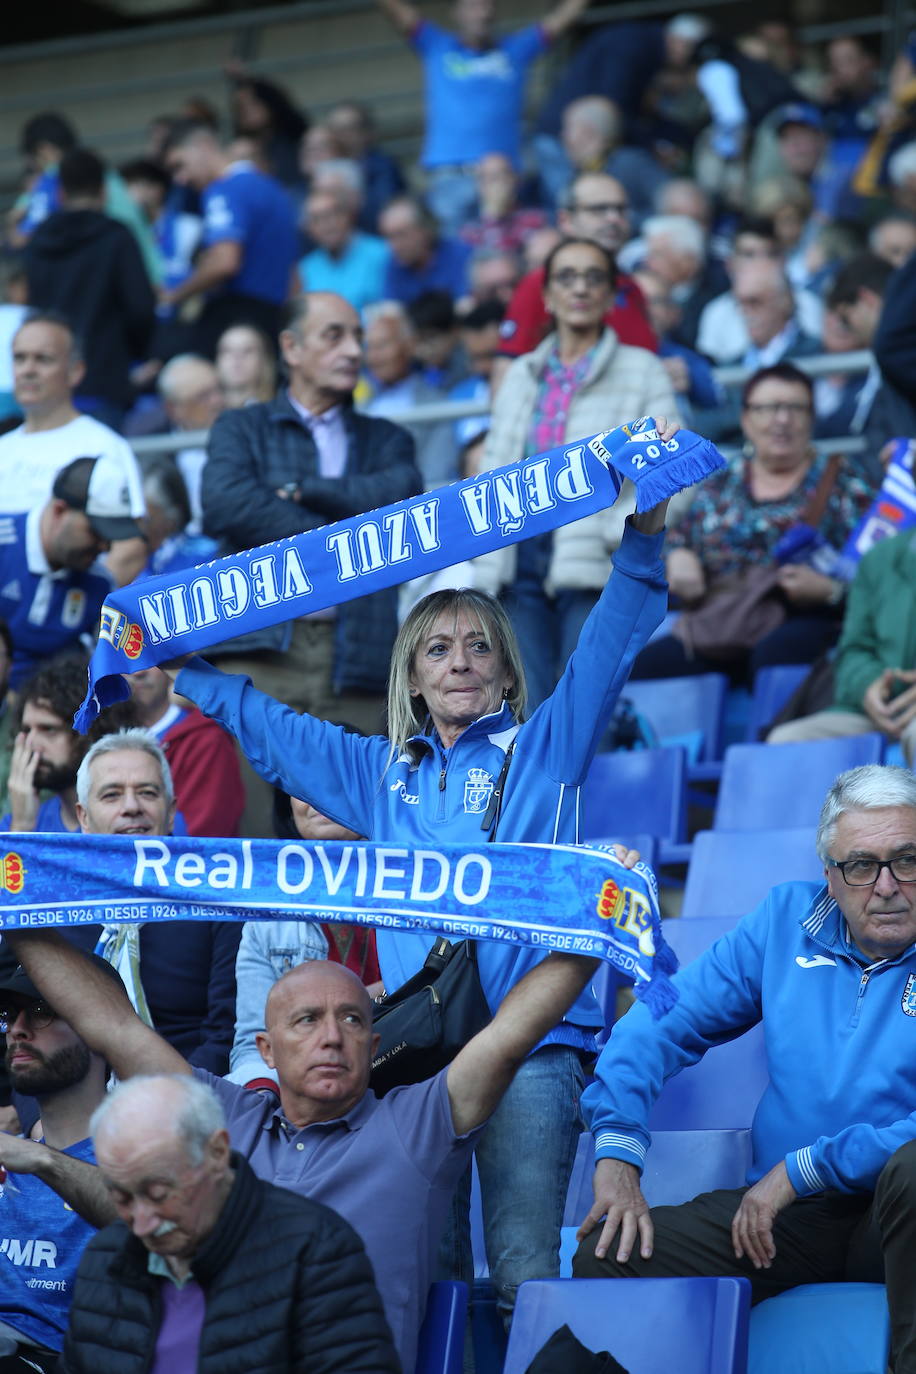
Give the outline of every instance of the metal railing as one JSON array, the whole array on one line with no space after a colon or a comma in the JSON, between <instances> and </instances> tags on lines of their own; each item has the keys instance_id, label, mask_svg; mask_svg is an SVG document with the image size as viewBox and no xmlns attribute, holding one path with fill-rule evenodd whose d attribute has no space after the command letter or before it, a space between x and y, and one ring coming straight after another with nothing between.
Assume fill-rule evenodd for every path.
<instances>
[{"instance_id":1,"label":"metal railing","mask_svg":"<svg viewBox=\"0 0 916 1374\"><path fill-rule=\"evenodd\" d=\"M390 418L403 425L414 425L482 416L489 413L491 406L484 401L442 401L409 408ZM812 378L827 375L853 375L868 371L874 358L870 351L860 350L841 354L821 354L792 361ZM209 436L209 430L175 432L131 438L129 442L137 456L172 453L185 449L206 447ZM740 366L714 368L714 375L722 385L730 387L740 386L752 375L754 370ZM859 451L863 445L856 435L842 441L845 451ZM838 440L825 441L823 446L836 448Z\"/></svg>"}]
</instances>

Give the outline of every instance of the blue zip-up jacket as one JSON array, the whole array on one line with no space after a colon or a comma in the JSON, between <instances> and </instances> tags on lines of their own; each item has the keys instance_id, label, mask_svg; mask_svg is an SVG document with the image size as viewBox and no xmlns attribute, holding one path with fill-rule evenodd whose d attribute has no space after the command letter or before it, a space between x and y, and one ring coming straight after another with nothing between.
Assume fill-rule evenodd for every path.
<instances>
[{"instance_id":1,"label":"blue zip-up jacket","mask_svg":"<svg viewBox=\"0 0 916 1374\"><path fill-rule=\"evenodd\" d=\"M595 1067L597 1077L583 1095L583 1111L596 1142L596 1157L620 1159L641 1169L650 1143L647 1118L665 1079L697 1060L710 1048L762 1020L770 1081L758 1106L752 1126L752 1160L747 1182L754 1183L782 1159L796 1193L872 1191L883 1166L900 1146L916 1137L916 944L897 957L869 963L851 942L842 914L826 887L795 881L774 887L764 902L674 978L680 997L674 1009L655 1022L638 1002L616 1026Z\"/></svg>"},{"instance_id":2,"label":"blue zip-up jacket","mask_svg":"<svg viewBox=\"0 0 916 1374\"><path fill-rule=\"evenodd\" d=\"M316 807L323 814L370 840L422 846L482 842L481 821L511 740L518 738L502 799L497 839L505 842L574 843L578 841L578 792L636 655L665 614L666 590L661 554L663 535L645 536L628 524L609 581L587 621L557 689L521 726L507 707L470 725L446 751L435 733L415 736L410 749L389 762L389 742L382 737L364 738L292 710L255 690L247 677L224 675L197 658L180 672L175 689L228 727L260 775ZM485 941L477 949L482 985L492 1011L512 986L545 956L541 952ZM386 987L396 988L422 965L433 936L378 930L377 947ZM574 1026L597 1027L603 1023L596 999L589 989L574 1005L567 1018ZM582 1039L561 1031L548 1038L582 1046Z\"/></svg>"}]
</instances>

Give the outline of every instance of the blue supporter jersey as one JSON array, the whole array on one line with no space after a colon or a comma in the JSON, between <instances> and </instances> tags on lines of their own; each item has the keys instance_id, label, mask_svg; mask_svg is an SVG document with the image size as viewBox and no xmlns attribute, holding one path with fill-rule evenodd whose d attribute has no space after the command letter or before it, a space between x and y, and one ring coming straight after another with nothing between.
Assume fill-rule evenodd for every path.
<instances>
[{"instance_id":1,"label":"blue supporter jersey","mask_svg":"<svg viewBox=\"0 0 916 1374\"><path fill-rule=\"evenodd\" d=\"M34 829L40 833L67 833L67 828L63 820L61 808L61 799L59 795L54 795L41 803ZM9 833L12 819L11 813L7 813L0 820L0 833Z\"/></svg>"},{"instance_id":2,"label":"blue supporter jersey","mask_svg":"<svg viewBox=\"0 0 916 1374\"><path fill-rule=\"evenodd\" d=\"M426 132L421 162L426 167L473 163L489 152L504 153L517 166L520 160L524 91L528 68L548 44L547 32L539 25L531 25L503 38L484 51L468 48L453 34L424 19L418 26L410 40L423 61L425 92Z\"/></svg>"},{"instance_id":3,"label":"blue supporter jersey","mask_svg":"<svg viewBox=\"0 0 916 1374\"><path fill-rule=\"evenodd\" d=\"M291 270L298 256L297 237L294 214L288 196L279 183L245 161L230 164L224 176L209 185L201 196L204 221L203 246L208 247L228 240L242 246L242 260L239 272L224 284L223 290L279 304L287 299Z\"/></svg>"},{"instance_id":4,"label":"blue supporter jersey","mask_svg":"<svg viewBox=\"0 0 916 1374\"><path fill-rule=\"evenodd\" d=\"M112 587L111 580L95 571L80 572L68 570L51 571L42 552L38 530L41 508L35 508L30 513L0 515L0 617L8 623L14 646L11 685L15 690L45 660L70 647L85 633L94 634L102 603Z\"/></svg>"},{"instance_id":5,"label":"blue supporter jersey","mask_svg":"<svg viewBox=\"0 0 916 1374\"><path fill-rule=\"evenodd\" d=\"M388 258L384 280L384 294L386 298L407 304L426 291L445 290L456 300L463 296L469 291L468 270L472 251L470 246L454 238L442 237L438 241L429 263L421 270L403 267L393 255Z\"/></svg>"},{"instance_id":6,"label":"blue supporter jersey","mask_svg":"<svg viewBox=\"0 0 916 1374\"><path fill-rule=\"evenodd\" d=\"M40 175L28 193L26 213L18 225L20 232L28 236L53 212L60 208L59 179L57 167L45 171Z\"/></svg>"},{"instance_id":7,"label":"blue supporter jersey","mask_svg":"<svg viewBox=\"0 0 916 1374\"><path fill-rule=\"evenodd\" d=\"M77 1267L87 1242L96 1234L95 1229L67 1205L56 1192L33 1175L12 1173L0 1199L0 1288L0 1319L30 1340L57 1351L62 1350ZM87 1137L61 1153L94 1165L92 1142Z\"/></svg>"}]
</instances>

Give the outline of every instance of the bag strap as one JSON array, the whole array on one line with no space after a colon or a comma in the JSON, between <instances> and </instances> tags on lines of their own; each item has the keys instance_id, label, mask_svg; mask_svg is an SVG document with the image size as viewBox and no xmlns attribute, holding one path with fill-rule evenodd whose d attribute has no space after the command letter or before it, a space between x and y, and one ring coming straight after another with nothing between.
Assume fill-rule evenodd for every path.
<instances>
[{"instance_id":1,"label":"bag strap","mask_svg":"<svg viewBox=\"0 0 916 1374\"><path fill-rule=\"evenodd\" d=\"M818 528L823 517L827 503L837 479L841 458L840 454L834 454L829 457L816 487L800 515L800 520L816 529Z\"/></svg>"},{"instance_id":2,"label":"bag strap","mask_svg":"<svg viewBox=\"0 0 916 1374\"><path fill-rule=\"evenodd\" d=\"M453 946L447 938L441 936L437 937L424 962L424 969L434 972L438 977L448 962Z\"/></svg>"},{"instance_id":3,"label":"bag strap","mask_svg":"<svg viewBox=\"0 0 916 1374\"><path fill-rule=\"evenodd\" d=\"M487 837L489 843L494 839L500 816L502 795L517 739L513 738L506 752L503 763L481 823L481 829L489 833Z\"/></svg>"}]
</instances>

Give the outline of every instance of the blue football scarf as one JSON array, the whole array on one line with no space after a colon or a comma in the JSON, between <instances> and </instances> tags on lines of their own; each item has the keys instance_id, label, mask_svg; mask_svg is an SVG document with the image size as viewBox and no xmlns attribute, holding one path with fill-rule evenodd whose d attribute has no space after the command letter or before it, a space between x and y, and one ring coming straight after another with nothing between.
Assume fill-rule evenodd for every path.
<instances>
[{"instance_id":1,"label":"blue football scarf","mask_svg":"<svg viewBox=\"0 0 916 1374\"><path fill-rule=\"evenodd\" d=\"M894 439L891 456L880 488L871 506L850 535L841 553L839 575L851 581L859 561L876 544L916 525L916 485L913 474L914 459L916 455L916 442L903 438Z\"/></svg>"},{"instance_id":2,"label":"blue football scarf","mask_svg":"<svg viewBox=\"0 0 916 1374\"><path fill-rule=\"evenodd\" d=\"M629 980L654 1016L661 1016L677 1001L670 977L677 963L661 932L655 876L643 863L627 871L605 847L493 844L416 849L377 843L318 843L174 837L16 834L0 852L0 922L3 928L58 928L96 923L128 923L137 921L291 919L320 922L341 921L396 930L429 930L453 937L492 940L601 958Z\"/></svg>"},{"instance_id":3,"label":"blue football scarf","mask_svg":"<svg viewBox=\"0 0 916 1374\"><path fill-rule=\"evenodd\" d=\"M181 569L117 590L102 605L99 641L90 663L88 696L74 718L76 729L85 732L101 709L130 695L123 675L215 645L234 637L358 598L558 527L612 505L625 477L636 485L638 511L647 510L725 464L711 442L688 430L662 443L650 417L389 506L190 569Z\"/></svg>"}]
</instances>

